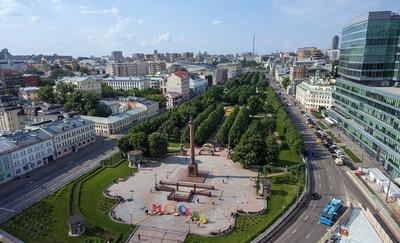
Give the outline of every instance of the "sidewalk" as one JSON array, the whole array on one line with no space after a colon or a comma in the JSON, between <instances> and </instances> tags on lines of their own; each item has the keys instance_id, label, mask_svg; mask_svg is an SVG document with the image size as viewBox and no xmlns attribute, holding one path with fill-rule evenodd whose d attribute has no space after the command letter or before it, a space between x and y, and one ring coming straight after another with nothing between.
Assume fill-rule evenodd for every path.
<instances>
[{"instance_id":1,"label":"sidewalk","mask_svg":"<svg viewBox=\"0 0 400 243\"><path fill-rule=\"evenodd\" d=\"M331 131L337 138L341 140L341 143L337 144L340 146L345 146L353 152L353 154L363 161L363 163L357 163L355 164L359 167L363 166L363 168L379 168L379 170L383 172L388 178L391 178L389 174L379 162L365 151L360 145L353 141L353 139L343 132L340 128L336 127L329 127L322 118L321 121L323 123L327 126L327 129L324 129L324 131Z\"/></svg>"},{"instance_id":2,"label":"sidewalk","mask_svg":"<svg viewBox=\"0 0 400 243\"><path fill-rule=\"evenodd\" d=\"M35 182L43 181L49 181L53 178L57 177L68 169L71 169L82 164L83 163L88 160L92 160L100 158L104 155L110 153L115 147L115 141L106 139L102 142L101 138L97 138L96 142L88 146L83 148L79 151L65 156L61 158L48 163L48 164L30 172L26 175L21 176L19 179L14 179L1 185L0 186L0 206L2 203L3 199L4 199L18 191L31 185Z\"/></svg>"}]
</instances>

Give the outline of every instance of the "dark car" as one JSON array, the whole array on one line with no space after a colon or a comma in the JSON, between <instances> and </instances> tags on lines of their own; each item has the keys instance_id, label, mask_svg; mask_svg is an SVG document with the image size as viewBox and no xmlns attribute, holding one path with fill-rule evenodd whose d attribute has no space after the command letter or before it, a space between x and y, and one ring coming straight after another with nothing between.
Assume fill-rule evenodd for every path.
<instances>
[{"instance_id":1,"label":"dark car","mask_svg":"<svg viewBox=\"0 0 400 243\"><path fill-rule=\"evenodd\" d=\"M316 192L313 192L311 195L312 200L319 200L320 199L320 195Z\"/></svg>"}]
</instances>

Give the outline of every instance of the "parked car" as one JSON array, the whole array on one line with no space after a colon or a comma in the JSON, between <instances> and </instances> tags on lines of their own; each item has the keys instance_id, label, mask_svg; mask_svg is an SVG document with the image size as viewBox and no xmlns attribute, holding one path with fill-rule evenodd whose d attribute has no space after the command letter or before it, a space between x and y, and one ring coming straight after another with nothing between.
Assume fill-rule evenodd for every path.
<instances>
[{"instance_id":1,"label":"parked car","mask_svg":"<svg viewBox=\"0 0 400 243\"><path fill-rule=\"evenodd\" d=\"M312 192L314 193L311 193L311 196L312 200L319 200L320 199L320 195L316 192Z\"/></svg>"}]
</instances>

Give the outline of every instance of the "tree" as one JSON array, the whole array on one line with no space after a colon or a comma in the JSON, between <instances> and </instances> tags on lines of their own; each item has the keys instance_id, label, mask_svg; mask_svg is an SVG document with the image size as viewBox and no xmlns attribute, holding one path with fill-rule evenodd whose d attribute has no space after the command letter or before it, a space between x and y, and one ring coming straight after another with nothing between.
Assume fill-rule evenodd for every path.
<instances>
[{"instance_id":1,"label":"tree","mask_svg":"<svg viewBox=\"0 0 400 243\"><path fill-rule=\"evenodd\" d=\"M243 139L233 150L232 159L235 161L240 162L243 166L254 165L264 165L266 158L266 141L259 135L254 136L250 136Z\"/></svg>"},{"instance_id":2,"label":"tree","mask_svg":"<svg viewBox=\"0 0 400 243\"><path fill-rule=\"evenodd\" d=\"M113 88L105 83L103 83L101 84L102 92L102 96L105 98L112 98L116 96L116 93Z\"/></svg>"},{"instance_id":3,"label":"tree","mask_svg":"<svg viewBox=\"0 0 400 243\"><path fill-rule=\"evenodd\" d=\"M46 85L39 88L38 93L38 97L41 101L49 103L54 103L55 101L55 96L54 91L52 86L50 86Z\"/></svg>"},{"instance_id":4,"label":"tree","mask_svg":"<svg viewBox=\"0 0 400 243\"><path fill-rule=\"evenodd\" d=\"M208 138L218 125L222 119L224 115L224 109L222 105L219 105L214 111L210 113L206 120L203 121L196 130L195 139L195 143L198 145L204 144Z\"/></svg>"},{"instance_id":5,"label":"tree","mask_svg":"<svg viewBox=\"0 0 400 243\"><path fill-rule=\"evenodd\" d=\"M290 83L290 79L287 77L283 77L282 82L281 81L282 86L284 89L285 91Z\"/></svg>"},{"instance_id":6,"label":"tree","mask_svg":"<svg viewBox=\"0 0 400 243\"><path fill-rule=\"evenodd\" d=\"M150 134L148 138L149 150L149 152L150 156L155 157L160 157L166 154L168 150L168 142L166 137L160 133L157 132Z\"/></svg>"},{"instance_id":7,"label":"tree","mask_svg":"<svg viewBox=\"0 0 400 243\"><path fill-rule=\"evenodd\" d=\"M261 99L254 95L248 99L248 104L249 112L251 115L255 115L262 110L263 102Z\"/></svg>"},{"instance_id":8,"label":"tree","mask_svg":"<svg viewBox=\"0 0 400 243\"><path fill-rule=\"evenodd\" d=\"M239 112L228 134L228 138L230 138L230 145L233 147L237 144L239 143L241 137L248 127L250 119L249 118L249 112L247 108L243 107Z\"/></svg>"},{"instance_id":9,"label":"tree","mask_svg":"<svg viewBox=\"0 0 400 243\"><path fill-rule=\"evenodd\" d=\"M144 154L148 154L149 147L148 138L147 134L143 132L137 132L139 133L134 133L129 135L129 143L132 147L135 150L139 150L143 151Z\"/></svg>"},{"instance_id":10,"label":"tree","mask_svg":"<svg viewBox=\"0 0 400 243\"><path fill-rule=\"evenodd\" d=\"M126 136L125 136L120 139L119 140L117 145L120 150L121 151L126 154L128 152L133 149L132 148L132 147L129 142L129 138Z\"/></svg>"},{"instance_id":11,"label":"tree","mask_svg":"<svg viewBox=\"0 0 400 243\"><path fill-rule=\"evenodd\" d=\"M66 83L62 82L59 82L55 87L55 93L56 95L55 102L59 104L65 104L67 100L68 95L76 91L75 90L76 86L73 84Z\"/></svg>"},{"instance_id":12,"label":"tree","mask_svg":"<svg viewBox=\"0 0 400 243\"><path fill-rule=\"evenodd\" d=\"M226 119L223 124L218 131L217 136L216 134L216 139L219 144L227 144L228 142L228 137L229 131L231 128L239 111L239 106L235 106L232 111Z\"/></svg>"},{"instance_id":13,"label":"tree","mask_svg":"<svg viewBox=\"0 0 400 243\"><path fill-rule=\"evenodd\" d=\"M276 162L277 159L279 154L279 148L274 138L270 135L266 137L266 162L267 164L271 163Z\"/></svg>"}]
</instances>

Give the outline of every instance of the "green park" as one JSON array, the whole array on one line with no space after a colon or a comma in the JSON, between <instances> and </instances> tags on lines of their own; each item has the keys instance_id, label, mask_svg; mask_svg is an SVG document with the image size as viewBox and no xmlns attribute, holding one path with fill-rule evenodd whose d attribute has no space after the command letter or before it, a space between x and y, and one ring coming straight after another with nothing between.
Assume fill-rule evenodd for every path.
<instances>
[{"instance_id":1,"label":"green park","mask_svg":"<svg viewBox=\"0 0 400 243\"><path fill-rule=\"evenodd\" d=\"M266 211L261 214L254 215L239 213L236 217L233 229L225 234L218 236L188 234L185 242L249 242L275 222L295 201L304 189L305 181L305 172L302 158L304 143L295 125L289 117L280 99L269 86L264 74L259 71L253 71L227 81L224 87L211 87L201 95L184 102L176 108L135 124L126 135L119 139L118 144L120 152L102 161L98 167L24 210L1 225L0 228L26 242L126 242L138 226L119 222L111 218L110 213L117 204L121 203L121 199L105 196L105 190L116 181L123 181L130 177L135 177L136 169L129 168L126 154L133 150L142 150L145 158L149 160L160 161L167 156L174 154L189 146L189 132L188 121L192 119L196 131L194 141L197 147L212 142L219 147L231 150L231 160L246 170L253 170L260 177L268 178L270 184ZM82 235L73 237L68 235L69 227L67 222L70 217L78 214L84 217L85 231Z\"/></svg>"}]
</instances>

